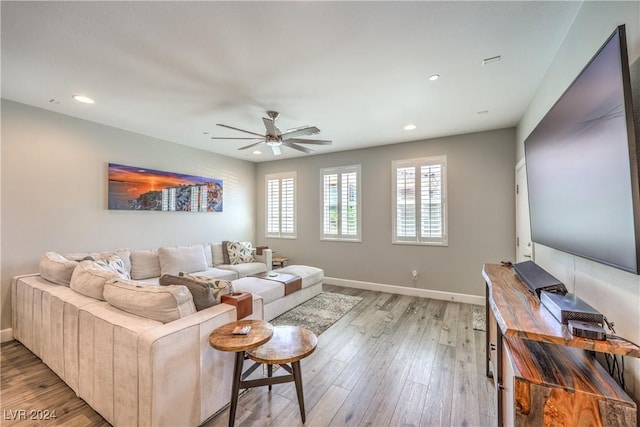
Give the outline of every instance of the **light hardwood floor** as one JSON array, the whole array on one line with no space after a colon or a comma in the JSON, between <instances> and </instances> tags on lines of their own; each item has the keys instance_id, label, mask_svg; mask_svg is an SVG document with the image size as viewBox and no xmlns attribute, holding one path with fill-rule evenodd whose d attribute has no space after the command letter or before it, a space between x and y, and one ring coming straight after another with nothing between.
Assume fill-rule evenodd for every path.
<instances>
[{"instance_id":1,"label":"light hardwood floor","mask_svg":"<svg viewBox=\"0 0 640 427\"><path fill-rule=\"evenodd\" d=\"M308 426L492 426L496 424L494 385L484 374L485 332L472 330L472 305L453 302L427 299L325 285L323 290L364 297L362 302L320 336L316 351L301 362ZM2 425L83 426L108 425L105 421L81 400L38 359L17 342L2 345ZM235 426L297 426L301 423L294 385L289 383L274 386L271 392L264 387L248 390L240 397ZM6 419L11 417L10 409L57 409L57 419L50 422L13 422ZM222 427L228 424L228 410L224 410L206 423L206 427Z\"/></svg>"}]
</instances>

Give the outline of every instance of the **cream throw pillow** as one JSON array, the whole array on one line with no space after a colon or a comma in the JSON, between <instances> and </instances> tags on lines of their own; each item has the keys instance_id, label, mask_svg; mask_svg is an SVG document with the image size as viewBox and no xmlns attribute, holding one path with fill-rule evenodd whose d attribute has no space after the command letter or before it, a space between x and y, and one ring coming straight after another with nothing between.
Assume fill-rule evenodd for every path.
<instances>
[{"instance_id":1,"label":"cream throw pillow","mask_svg":"<svg viewBox=\"0 0 640 427\"><path fill-rule=\"evenodd\" d=\"M78 263L78 262L69 259L55 252L45 252L41 258L39 266L39 270L42 277L47 280L54 283L65 286L70 286L71 277Z\"/></svg>"},{"instance_id":2,"label":"cream throw pillow","mask_svg":"<svg viewBox=\"0 0 640 427\"><path fill-rule=\"evenodd\" d=\"M196 312L191 293L185 286L179 286L171 285L167 286L147 285L121 279L108 281L104 287L104 299L113 306L129 313L165 323L187 316Z\"/></svg>"},{"instance_id":3,"label":"cream throw pillow","mask_svg":"<svg viewBox=\"0 0 640 427\"><path fill-rule=\"evenodd\" d=\"M113 255L111 257L95 261L87 260L80 262L74 270L70 283L70 287L75 291L84 295L100 300L104 300L103 292L105 283L110 280L119 278L130 279L130 277L124 266L124 262L117 256Z\"/></svg>"}]
</instances>

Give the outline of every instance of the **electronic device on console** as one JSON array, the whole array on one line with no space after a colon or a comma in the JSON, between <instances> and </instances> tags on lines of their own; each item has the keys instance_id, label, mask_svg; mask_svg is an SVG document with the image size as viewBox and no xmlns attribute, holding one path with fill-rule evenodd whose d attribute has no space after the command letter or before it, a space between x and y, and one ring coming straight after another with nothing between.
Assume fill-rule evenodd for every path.
<instances>
[{"instance_id":1,"label":"electronic device on console","mask_svg":"<svg viewBox=\"0 0 640 427\"><path fill-rule=\"evenodd\" d=\"M564 284L532 261L525 261L513 265L514 271L522 281L529 289L533 293L539 298L542 291L563 295L567 294L567 290Z\"/></svg>"},{"instance_id":2,"label":"electronic device on console","mask_svg":"<svg viewBox=\"0 0 640 427\"><path fill-rule=\"evenodd\" d=\"M573 320L600 324L604 324L604 315L582 300L575 295L569 293L564 295L560 295L544 291L542 291L540 299L543 306L552 313L554 317L562 323L567 325L569 320Z\"/></svg>"},{"instance_id":3,"label":"electronic device on console","mask_svg":"<svg viewBox=\"0 0 640 427\"><path fill-rule=\"evenodd\" d=\"M568 320L568 327L571 334L575 337L580 337L595 340L606 340L606 332L603 326L597 323L590 322L586 322L575 320Z\"/></svg>"}]
</instances>

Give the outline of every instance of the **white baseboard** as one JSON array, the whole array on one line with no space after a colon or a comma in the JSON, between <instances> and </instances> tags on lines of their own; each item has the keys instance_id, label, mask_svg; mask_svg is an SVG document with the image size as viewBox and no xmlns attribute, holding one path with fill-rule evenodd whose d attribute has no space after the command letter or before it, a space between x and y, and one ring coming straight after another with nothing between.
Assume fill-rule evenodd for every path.
<instances>
[{"instance_id":1,"label":"white baseboard","mask_svg":"<svg viewBox=\"0 0 640 427\"><path fill-rule=\"evenodd\" d=\"M343 279L328 277L324 277L324 283L334 285L353 288L369 290L403 295L412 296L465 303L484 306L485 304L485 296L480 296L447 292L418 288L407 287L369 282Z\"/></svg>"},{"instance_id":2,"label":"white baseboard","mask_svg":"<svg viewBox=\"0 0 640 427\"><path fill-rule=\"evenodd\" d=\"M12 330L13 329L9 328L8 329L0 330L0 342L2 343L10 341L14 339Z\"/></svg>"}]
</instances>

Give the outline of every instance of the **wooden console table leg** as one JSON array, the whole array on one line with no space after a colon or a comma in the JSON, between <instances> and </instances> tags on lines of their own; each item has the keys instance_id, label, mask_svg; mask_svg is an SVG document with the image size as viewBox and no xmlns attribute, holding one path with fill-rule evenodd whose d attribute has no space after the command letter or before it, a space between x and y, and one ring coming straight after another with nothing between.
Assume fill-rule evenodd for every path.
<instances>
[{"instance_id":1,"label":"wooden console table leg","mask_svg":"<svg viewBox=\"0 0 640 427\"><path fill-rule=\"evenodd\" d=\"M490 328L489 323L490 319L489 310L489 285L485 282L485 362L486 376L491 379L493 376L490 369L490 353L491 349L490 344Z\"/></svg>"},{"instance_id":2,"label":"wooden console table leg","mask_svg":"<svg viewBox=\"0 0 640 427\"><path fill-rule=\"evenodd\" d=\"M244 351L236 352L233 378L231 400L229 412L229 421L228 426L233 427L235 422L235 418L241 381L242 371L244 360Z\"/></svg>"},{"instance_id":3,"label":"wooden console table leg","mask_svg":"<svg viewBox=\"0 0 640 427\"><path fill-rule=\"evenodd\" d=\"M306 419L303 391L302 379L301 374L300 361L296 361L291 363L296 389L297 395L301 417L302 423L305 423Z\"/></svg>"},{"instance_id":4,"label":"wooden console table leg","mask_svg":"<svg viewBox=\"0 0 640 427\"><path fill-rule=\"evenodd\" d=\"M504 417L503 404L504 400L503 369L503 335L500 327L497 327L496 352L496 361L497 371L494 375L497 394L497 416L498 426L504 426Z\"/></svg>"}]
</instances>

